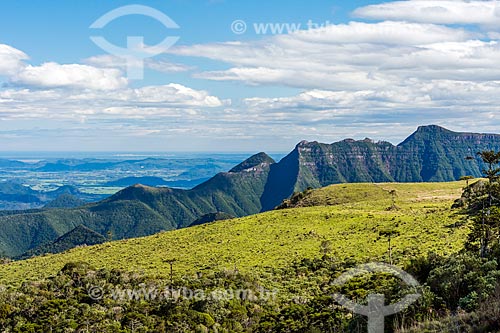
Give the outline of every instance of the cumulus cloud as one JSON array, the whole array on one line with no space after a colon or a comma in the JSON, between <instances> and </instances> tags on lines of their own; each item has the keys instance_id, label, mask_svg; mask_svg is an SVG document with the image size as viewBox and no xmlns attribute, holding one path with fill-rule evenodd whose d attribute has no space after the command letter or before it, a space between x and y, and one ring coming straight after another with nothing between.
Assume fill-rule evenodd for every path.
<instances>
[{"instance_id":1,"label":"cumulus cloud","mask_svg":"<svg viewBox=\"0 0 500 333\"><path fill-rule=\"evenodd\" d=\"M317 29L270 37L258 41L217 43L178 47L169 51L178 55L204 57L228 63L231 67L225 70L209 71L194 74L199 78L222 81L241 81L251 85L282 85L308 89L356 90L380 88L408 78L443 79L459 79L488 80L499 76L500 72L495 60L500 56L500 48L496 42L485 42L475 38L475 34L461 29L428 24L397 22L382 22L373 24L352 22L346 25L333 25Z\"/></svg>"},{"instance_id":2,"label":"cumulus cloud","mask_svg":"<svg viewBox=\"0 0 500 333\"><path fill-rule=\"evenodd\" d=\"M147 68L160 72L167 73L174 73L190 71L194 69L193 67L182 64L169 62L164 60L146 59L145 64Z\"/></svg>"},{"instance_id":3,"label":"cumulus cloud","mask_svg":"<svg viewBox=\"0 0 500 333\"><path fill-rule=\"evenodd\" d=\"M31 65L26 62L29 58L27 54L9 45L0 44L0 76L5 76L9 82L18 86L26 86L43 89L50 88L88 89L109 90L114 90L126 87L128 83L122 72L115 68L99 68L94 66L77 64L60 64L53 62L48 62L38 66Z\"/></svg>"},{"instance_id":4,"label":"cumulus cloud","mask_svg":"<svg viewBox=\"0 0 500 333\"><path fill-rule=\"evenodd\" d=\"M361 22L351 22L347 24L330 25L310 30L298 31L289 35L300 40L337 44L343 43L350 44L368 43L373 44L400 45L415 45L435 43L445 41L453 41L457 42L466 40L474 35L464 30L458 29L453 29L443 26L431 24L423 24L393 21L385 21L373 24Z\"/></svg>"},{"instance_id":5,"label":"cumulus cloud","mask_svg":"<svg viewBox=\"0 0 500 333\"><path fill-rule=\"evenodd\" d=\"M25 53L8 45L0 44L0 75L11 75L15 74L18 70L24 66L23 61L30 59Z\"/></svg>"},{"instance_id":6,"label":"cumulus cloud","mask_svg":"<svg viewBox=\"0 0 500 333\"><path fill-rule=\"evenodd\" d=\"M143 117L154 114L168 116L183 114L195 114L198 110L206 108L215 108L229 105L229 101L221 100L205 91L192 89L178 84L170 84L159 86L148 86L134 89L129 88L118 91L95 90L77 91L58 89L47 90L15 89L8 89L0 91L0 116L7 118L76 118L87 118L102 115L113 115L115 119L134 117Z\"/></svg>"},{"instance_id":7,"label":"cumulus cloud","mask_svg":"<svg viewBox=\"0 0 500 333\"><path fill-rule=\"evenodd\" d=\"M294 96L274 98L261 98L257 97L244 99L244 103L249 109L256 110L280 111L289 110L309 110L313 113L317 110L331 110L331 115L340 114L357 115L363 115L374 110L392 110L397 111L406 110L410 111L415 110L415 105L419 106L423 112L426 109L434 109L438 113L446 109L467 112L472 107L480 106L483 111L495 111L500 110L500 97L495 98L496 104L491 104L492 99L491 93L500 89L500 82L492 82L478 83L462 81L440 80L435 80L431 82L408 82L408 86L390 87L378 90L340 91L316 90L307 91ZM294 113L290 113L291 118Z\"/></svg>"},{"instance_id":8,"label":"cumulus cloud","mask_svg":"<svg viewBox=\"0 0 500 333\"><path fill-rule=\"evenodd\" d=\"M127 79L123 77L122 72L116 69L106 69L98 68L86 65L72 64L58 64L50 61L39 66L28 65L19 70L15 75L11 77L11 81L17 84L45 88L69 88L86 89L109 90L115 90L127 86Z\"/></svg>"},{"instance_id":9,"label":"cumulus cloud","mask_svg":"<svg viewBox=\"0 0 500 333\"><path fill-rule=\"evenodd\" d=\"M138 89L130 90L129 93L133 96L132 100L135 100L143 102L160 103L166 103L178 105L200 106L209 107L218 107L223 105L223 102L218 98L214 96L210 96L206 91L201 91L192 89L179 84L168 84L170 85L158 86L149 86Z\"/></svg>"},{"instance_id":10,"label":"cumulus cloud","mask_svg":"<svg viewBox=\"0 0 500 333\"><path fill-rule=\"evenodd\" d=\"M54 143L54 137L65 137L66 148L77 145L81 142L92 142L93 146L87 146L87 149L101 149L102 142L96 137L105 137L107 143L119 150L124 138L138 138L159 137L163 139L177 135L196 135L205 137L211 133L210 127L216 127L216 115L231 105L231 100L222 100L206 91L193 89L180 84L147 85L140 87L130 87L123 75L124 63L117 62L117 58L105 56L94 57L85 64L59 64L51 61L38 66L27 64L28 56L22 52L6 45L0 45L0 75L6 75L6 84L0 90L0 138L7 140L18 139L17 147L26 147L43 144L51 150ZM161 60L148 63L158 71L171 72L183 71L189 68ZM127 143L136 148L140 149L139 141L132 140Z\"/></svg>"},{"instance_id":11,"label":"cumulus cloud","mask_svg":"<svg viewBox=\"0 0 500 333\"><path fill-rule=\"evenodd\" d=\"M178 55L205 57L228 64L228 69L196 73L197 77L208 80L244 82L249 85L288 86L304 90L299 95L271 98L254 97L244 99L241 107L247 111L245 117L247 122L270 124L274 131L283 126L287 126L306 138L308 132L325 139L331 137L339 138L344 132L373 134L382 133L388 138L393 136L401 139L419 124L436 123L454 128L461 122L490 128L500 124L499 113L500 97L500 46L497 40L482 39L483 35L461 28L425 23L386 21L375 23L352 22L348 24L333 25L309 31L301 31L286 35L271 36L255 41L215 43L176 47L170 51ZM236 119L241 112L232 109L226 119ZM389 135L382 130L388 126L394 129ZM478 116L471 120L471 111ZM335 136L330 133L334 127Z\"/></svg>"},{"instance_id":12,"label":"cumulus cloud","mask_svg":"<svg viewBox=\"0 0 500 333\"><path fill-rule=\"evenodd\" d=\"M413 0L362 7L354 12L358 16L383 22L353 22L275 36L264 36L257 40L236 41L176 46L166 51L177 56L206 58L220 62L216 67L190 73L196 78L211 81L238 81L252 86L291 87L296 89L269 90L264 97L252 95L234 103L214 96L207 92L176 84L130 88L121 76L126 64L111 56L97 56L85 60L86 65L58 65L26 66L24 53L13 57L13 52L7 52L17 68L10 78L19 86L0 91L0 119L12 121L30 118L40 120L79 121L83 127L93 125L100 126L103 132L130 133L138 137L158 136L185 139L201 146L208 138L231 139L234 148L245 149L245 142L254 141L285 150L301 139L333 141L346 137L388 139L396 143L419 125L435 123L457 130L495 131L500 124L500 43L500 34L466 25L475 24L481 28L494 27L497 13L492 1ZM194 70L184 65L168 62L166 56L161 60L149 60L144 66L162 72L178 72ZM50 77L50 73L60 73L58 77ZM284 91L294 91L283 97Z\"/></svg>"},{"instance_id":13,"label":"cumulus cloud","mask_svg":"<svg viewBox=\"0 0 500 333\"><path fill-rule=\"evenodd\" d=\"M381 20L394 20L429 23L446 24L476 24L486 26L500 26L500 5L498 0L487 1L435 0L411 0L409 1L397 1L371 5L359 8L354 11L354 15L361 18L365 18Z\"/></svg>"},{"instance_id":14,"label":"cumulus cloud","mask_svg":"<svg viewBox=\"0 0 500 333\"><path fill-rule=\"evenodd\" d=\"M119 57L107 54L105 55L100 55L87 58L83 60L83 62L89 65L98 67L103 68L125 68L127 64L126 59L124 58Z\"/></svg>"},{"instance_id":15,"label":"cumulus cloud","mask_svg":"<svg viewBox=\"0 0 500 333\"><path fill-rule=\"evenodd\" d=\"M262 123L269 124L284 137L291 135L285 133L287 128L293 133L299 133L298 137L318 139L327 142L349 137L362 138L367 135L377 139L387 139L397 144L418 126L424 124L438 124L456 130L470 131L472 127L478 130L496 132L500 122L500 96L500 82L474 82L443 80L434 80L430 82L408 82L407 86L394 87L390 86L384 89L351 91L310 90L293 96L272 98L253 97L244 99L243 104L246 111L246 122L257 124ZM471 109L475 115L471 118Z\"/></svg>"}]
</instances>

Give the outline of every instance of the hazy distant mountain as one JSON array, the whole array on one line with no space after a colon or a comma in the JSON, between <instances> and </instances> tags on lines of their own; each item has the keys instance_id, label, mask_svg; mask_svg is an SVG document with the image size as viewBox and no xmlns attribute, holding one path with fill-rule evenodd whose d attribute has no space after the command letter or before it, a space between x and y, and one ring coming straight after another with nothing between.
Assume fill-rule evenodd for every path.
<instances>
[{"instance_id":1,"label":"hazy distant mountain","mask_svg":"<svg viewBox=\"0 0 500 333\"><path fill-rule=\"evenodd\" d=\"M137 160L110 160L88 159L62 159L55 161L44 161L35 165L25 164L18 165L31 168L37 172L47 172L51 173L58 172L93 172L106 170L109 172L114 171L122 173L128 172L133 174L145 170L163 169L168 170L177 170L181 173L177 176L176 180L196 179L207 178L229 167L233 162L220 158L216 159L197 157L199 158L149 158ZM233 159L237 160L241 157L234 157ZM0 160L0 168L2 161ZM14 160L9 163L14 163Z\"/></svg>"},{"instance_id":2,"label":"hazy distant mountain","mask_svg":"<svg viewBox=\"0 0 500 333\"><path fill-rule=\"evenodd\" d=\"M56 208L73 208L85 205L87 202L81 199L80 199L74 195L67 193L65 193L60 195L55 199L46 204L43 208L47 209Z\"/></svg>"},{"instance_id":3,"label":"hazy distant mountain","mask_svg":"<svg viewBox=\"0 0 500 333\"><path fill-rule=\"evenodd\" d=\"M158 177L150 176L144 176L142 177L127 177L112 181L107 182L103 184L103 186L116 187L124 187L131 186L137 184L141 184L154 187L159 186L167 186L167 181L162 178Z\"/></svg>"},{"instance_id":4,"label":"hazy distant mountain","mask_svg":"<svg viewBox=\"0 0 500 333\"><path fill-rule=\"evenodd\" d=\"M9 210L32 209L41 208L48 204L62 195L67 194L72 196L84 203L101 200L106 196L101 195L82 193L76 187L68 185L62 186L52 191L37 191L16 181L5 181L0 183L0 210ZM65 206L66 208L75 206Z\"/></svg>"},{"instance_id":5,"label":"hazy distant mountain","mask_svg":"<svg viewBox=\"0 0 500 333\"><path fill-rule=\"evenodd\" d=\"M112 187L125 187L132 186L136 184L140 184L153 187L164 186L178 188L191 188L196 186L200 184L209 179L209 178L196 179L190 180L184 180L168 181L160 177L148 176L144 176L142 177L127 177L123 178L113 181L106 182L101 186Z\"/></svg>"},{"instance_id":6,"label":"hazy distant mountain","mask_svg":"<svg viewBox=\"0 0 500 333\"><path fill-rule=\"evenodd\" d=\"M22 168L28 166L30 165L28 164L20 161L14 160L4 159L0 159L0 168Z\"/></svg>"},{"instance_id":7,"label":"hazy distant mountain","mask_svg":"<svg viewBox=\"0 0 500 333\"><path fill-rule=\"evenodd\" d=\"M203 183L190 190L151 187L140 185L131 186L98 203L75 209L54 209L24 213L11 213L0 214L0 250L11 256L19 255L39 245L53 240L81 224L101 234L112 233L115 239L143 236L161 231L185 227L206 214L221 212L238 217L272 209L294 193L310 187L316 188L336 183L349 182L394 182L451 181L465 175L479 176L484 166L475 153L487 149L500 150L500 135L490 134L456 133L437 126L422 126L397 147L387 142L374 142L369 139L357 141L349 139L331 144L304 141L298 144L292 152L277 163L263 152L251 157L226 173L220 173ZM472 155L472 161L465 158Z\"/></svg>"},{"instance_id":8,"label":"hazy distant mountain","mask_svg":"<svg viewBox=\"0 0 500 333\"><path fill-rule=\"evenodd\" d=\"M26 186L14 181L7 182L0 182L0 201L18 202L22 203L31 204L40 204L42 201L39 195L40 193L31 189L30 187Z\"/></svg>"}]
</instances>

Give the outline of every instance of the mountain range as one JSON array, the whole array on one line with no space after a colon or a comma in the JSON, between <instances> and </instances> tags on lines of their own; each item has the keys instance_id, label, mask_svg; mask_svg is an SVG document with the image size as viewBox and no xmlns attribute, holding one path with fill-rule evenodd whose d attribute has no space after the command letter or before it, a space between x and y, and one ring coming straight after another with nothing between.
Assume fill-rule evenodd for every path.
<instances>
[{"instance_id":1,"label":"mountain range","mask_svg":"<svg viewBox=\"0 0 500 333\"><path fill-rule=\"evenodd\" d=\"M421 127L400 144L396 145L382 141L348 139L331 144L301 141L282 161L276 162L265 153L256 154L227 172L220 173L190 190L150 187L138 184L129 187L102 201L75 208L56 208L33 211L5 212L0 213L0 254L15 257L55 240L81 225L101 235L111 234L115 240L143 236L161 231L187 227L204 215L215 213L222 213L239 217L273 209L294 193L337 183L376 182L438 182L455 180L465 175L480 176L484 165L475 152L486 150L500 150L500 134L457 133L435 125Z\"/></svg>"},{"instance_id":2,"label":"mountain range","mask_svg":"<svg viewBox=\"0 0 500 333\"><path fill-rule=\"evenodd\" d=\"M476 153L483 150L500 150L500 135L496 134L462 133L454 132L435 125L420 127L400 144L396 145L383 141L375 142L371 139L357 140L348 139L331 144L304 141L298 144L293 151L278 163L272 165L268 181L262 197L263 210L269 210L280 204L282 200L295 192L303 191L309 187L316 188L338 183L377 182L439 182L456 180L465 175L480 177L485 166Z\"/></svg>"},{"instance_id":3,"label":"mountain range","mask_svg":"<svg viewBox=\"0 0 500 333\"><path fill-rule=\"evenodd\" d=\"M60 205L63 199L69 199L70 196L73 202L79 201L81 206L82 205L87 202L97 201L102 199L106 196L102 195L83 193L73 186L65 185L51 191L38 191L30 188L15 180L5 181L0 182L0 210L10 210L29 209Z\"/></svg>"},{"instance_id":4,"label":"mountain range","mask_svg":"<svg viewBox=\"0 0 500 333\"><path fill-rule=\"evenodd\" d=\"M136 184L140 184L153 187L163 186L167 187L184 188L191 188L196 186L200 184L209 179L209 177L205 178L196 179L188 180L182 180L168 181L160 177L150 176L146 176L138 177L132 176L134 177L127 177L112 181L107 182L101 185L104 187L123 187L132 186Z\"/></svg>"}]
</instances>

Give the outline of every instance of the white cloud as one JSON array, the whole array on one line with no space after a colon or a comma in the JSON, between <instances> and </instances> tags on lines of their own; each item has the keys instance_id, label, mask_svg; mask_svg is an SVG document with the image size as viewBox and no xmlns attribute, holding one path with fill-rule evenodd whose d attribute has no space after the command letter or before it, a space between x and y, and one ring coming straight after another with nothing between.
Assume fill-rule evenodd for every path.
<instances>
[{"instance_id":1,"label":"white cloud","mask_svg":"<svg viewBox=\"0 0 500 333\"><path fill-rule=\"evenodd\" d=\"M15 74L18 70L24 66L23 61L29 58L25 53L10 46L4 44L0 44L0 75L11 75Z\"/></svg>"},{"instance_id":2,"label":"white cloud","mask_svg":"<svg viewBox=\"0 0 500 333\"><path fill-rule=\"evenodd\" d=\"M182 64L177 63L173 63L165 60L150 58L146 58L148 59L144 59L144 67L160 72L167 73L174 73L190 71L193 67ZM123 70L127 68L127 63L126 59L118 57L111 55L100 55L85 59L84 62L90 65L102 68L118 68Z\"/></svg>"},{"instance_id":3,"label":"white cloud","mask_svg":"<svg viewBox=\"0 0 500 333\"><path fill-rule=\"evenodd\" d=\"M496 60L500 55L500 48L496 42L485 42L475 39L475 35L462 29L425 24L398 22L384 22L372 24L352 22L346 25L333 25L313 30L269 37L259 41L218 43L176 47L169 51L178 55L204 57L228 63L231 67L225 70L209 71L194 74L199 78L221 81L241 81L251 85L272 85L289 86L307 89L357 90L383 88L388 85L396 85L409 78L436 79L465 79L482 80L500 77L500 66L496 66Z\"/></svg>"},{"instance_id":4,"label":"white cloud","mask_svg":"<svg viewBox=\"0 0 500 333\"><path fill-rule=\"evenodd\" d=\"M153 70L160 72L167 73L174 73L190 71L194 69L193 67L182 64L169 62L170 61L160 60L156 60L149 58L150 59L146 59L146 67Z\"/></svg>"},{"instance_id":5,"label":"white cloud","mask_svg":"<svg viewBox=\"0 0 500 333\"><path fill-rule=\"evenodd\" d=\"M127 84L127 79L123 77L122 72L116 69L106 69L98 68L86 65L72 64L58 64L53 62L49 62L38 66L29 65L19 70L15 75L11 77L11 81L17 84L42 88L68 88L85 89L108 90L114 90L124 88Z\"/></svg>"},{"instance_id":6,"label":"white cloud","mask_svg":"<svg viewBox=\"0 0 500 333\"><path fill-rule=\"evenodd\" d=\"M425 124L439 124L456 130L495 131L500 124L500 81L478 83L465 81L433 80L428 82L410 81L404 86L373 90L345 91L310 90L290 97L267 98L257 97L244 99L245 120L249 124L267 124L278 136L285 138L294 133L297 137L308 138L327 142L349 137L362 138L367 135L377 139L388 139L396 144L414 130L417 126ZM226 118L235 119L242 113L235 110Z\"/></svg>"},{"instance_id":7,"label":"white cloud","mask_svg":"<svg viewBox=\"0 0 500 333\"><path fill-rule=\"evenodd\" d=\"M103 68L101 67L108 68L125 68L126 66L126 60L123 58L118 57L111 55L106 55L101 55L90 57L86 59L83 60L83 62L89 65L98 67Z\"/></svg>"},{"instance_id":8,"label":"white cloud","mask_svg":"<svg viewBox=\"0 0 500 333\"><path fill-rule=\"evenodd\" d=\"M35 118L54 119L97 119L107 118L120 119L145 118L153 116L166 117L194 117L202 113L204 109L216 108L229 105L229 101L223 100L209 94L205 91L192 89L178 84L170 84L161 86L149 86L135 89L129 88L116 91L95 90L77 91L61 89L44 90L16 89L8 89L0 91L0 118L9 119L31 119Z\"/></svg>"},{"instance_id":9,"label":"white cloud","mask_svg":"<svg viewBox=\"0 0 500 333\"><path fill-rule=\"evenodd\" d=\"M401 20L415 22L445 24L477 24L487 26L500 26L500 4L498 0L490 1L472 1L450 0L413 0L411 1L397 1L371 5L359 8L354 11L354 15L358 17L381 20Z\"/></svg>"},{"instance_id":10,"label":"white cloud","mask_svg":"<svg viewBox=\"0 0 500 333\"><path fill-rule=\"evenodd\" d=\"M116 63L117 58L104 56L94 58L85 65L75 64L63 65L51 62L36 66L23 63L29 57L20 51L6 45L0 47L0 74L7 74L7 84L0 91L0 137L7 139L21 138L24 144L53 144L53 136L65 137L65 145L74 145L80 142L91 142L96 148L101 149L97 136L106 137L112 147L118 147L124 138L173 137L177 133L184 133L188 136L194 133L205 137L215 125L212 120L216 114L231 104L229 100L222 100L206 91L193 89L179 84L152 85L134 88L129 86L123 75L124 63ZM155 61L156 70L167 71L176 71L187 70L181 65L171 64L164 61ZM136 147L140 143L132 140L127 143ZM16 125L23 129L15 130Z\"/></svg>"},{"instance_id":11,"label":"white cloud","mask_svg":"<svg viewBox=\"0 0 500 333\"><path fill-rule=\"evenodd\" d=\"M417 45L435 43L445 41L464 41L474 35L464 30L458 29L452 29L447 27L431 24L426 24L390 21L376 23L352 22L348 24L329 25L325 27L309 30L297 31L289 36L308 42L318 42L332 44L358 44L363 43L393 45L408 45L412 46Z\"/></svg>"},{"instance_id":12,"label":"white cloud","mask_svg":"<svg viewBox=\"0 0 500 333\"><path fill-rule=\"evenodd\" d=\"M332 141L348 137L400 140L419 125L435 123L459 130L487 130L500 125L500 45L494 32L484 35L476 30L438 25L452 23L470 23L492 25L491 13L482 12L491 2L433 1L420 1L389 3L383 18L415 22L388 21L373 23L354 22L329 26L310 31L301 31L287 35L267 36L259 40L178 46L167 51L176 55L207 58L227 64L192 74L197 78L217 81L236 81L255 86L288 87L299 88L302 92L291 96L263 97L256 96L232 103L202 91L175 84L129 88L121 76L126 64L111 56L97 56L85 60L87 65L72 65L72 70L56 63L49 68L22 65L22 54L14 77L20 87L0 90L0 119L12 122L31 119L82 124L78 131L82 135L94 126L110 137L115 133L119 136L166 138L202 146L214 138L230 142L235 149L245 149L245 142L262 143L277 149L287 149L301 139ZM178 72L192 69L182 65L164 60L145 62L145 67L164 72ZM67 75L73 71L79 72L84 68L89 69L89 75ZM355 13L364 15L374 7L366 7ZM268 96L278 92L269 88ZM94 81L91 76L103 78Z\"/></svg>"},{"instance_id":13,"label":"white cloud","mask_svg":"<svg viewBox=\"0 0 500 333\"><path fill-rule=\"evenodd\" d=\"M500 96L493 98L492 93L500 90L500 82L476 83L464 81L434 80L429 82L408 82L407 86L392 87L376 90L344 91L310 90L294 96L274 98L261 98L257 97L244 99L244 104L251 110L257 110L269 112L283 112L287 110L294 110L290 113L290 117L296 116L295 111L306 111L312 114L318 111L327 111L332 115L363 116L378 110L383 110L388 116L390 111L399 112L403 110L413 113L416 105L422 111L429 110L440 114L445 109L468 112L472 107L480 106L483 111L500 111ZM491 104L494 98L495 103Z\"/></svg>"},{"instance_id":14,"label":"white cloud","mask_svg":"<svg viewBox=\"0 0 500 333\"><path fill-rule=\"evenodd\" d=\"M50 88L86 89L109 90L114 90L126 87L128 83L122 72L114 68L98 68L93 66L76 64L60 64L53 62L48 62L38 66L30 65L25 62L29 59L27 54L9 45L0 44L0 76L7 77L8 82L20 86L26 86L43 89Z\"/></svg>"},{"instance_id":15,"label":"white cloud","mask_svg":"<svg viewBox=\"0 0 500 333\"><path fill-rule=\"evenodd\" d=\"M264 124L277 135L285 138L294 133L303 138L311 137L325 141L344 136L371 135L380 137L401 139L419 125L436 123L458 129L456 124L468 122L469 126L499 125L500 103L500 46L498 42L480 40L481 36L463 29L429 24L400 22L360 23L352 22L346 25L335 25L315 30L268 37L257 41L217 43L178 47L170 51L179 55L205 57L227 63L229 69L196 73L197 77L216 81L240 81L250 85L289 86L299 88L305 91L295 96L268 98L255 97L242 100L242 110L234 109L225 115L225 121L234 121L243 116L249 124ZM386 127L394 129L387 133ZM481 119L489 119L480 124Z\"/></svg>"},{"instance_id":16,"label":"white cloud","mask_svg":"<svg viewBox=\"0 0 500 333\"><path fill-rule=\"evenodd\" d=\"M133 98L130 99L143 102L158 103L167 103L175 105L181 105L211 107L218 107L223 105L223 102L218 98L214 96L210 96L206 91L195 90L178 84L168 84L170 85L158 86L149 86L129 91Z\"/></svg>"}]
</instances>

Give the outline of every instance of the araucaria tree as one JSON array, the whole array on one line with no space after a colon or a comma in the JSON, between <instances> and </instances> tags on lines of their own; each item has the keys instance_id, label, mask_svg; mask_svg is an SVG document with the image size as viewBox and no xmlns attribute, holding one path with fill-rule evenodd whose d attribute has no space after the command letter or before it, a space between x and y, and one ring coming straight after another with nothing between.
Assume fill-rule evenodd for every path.
<instances>
[{"instance_id":1,"label":"araucaria tree","mask_svg":"<svg viewBox=\"0 0 500 333\"><path fill-rule=\"evenodd\" d=\"M484 151L477 153L488 167L483 172L488 181L486 183L481 181L475 183L467 187L465 191L469 200L469 213L472 217L473 223L472 229L466 245L468 249L480 254L481 257L486 257L493 252L498 252L500 249L499 243L500 239L500 192L499 182L500 174L500 152L491 151Z\"/></svg>"}]
</instances>

